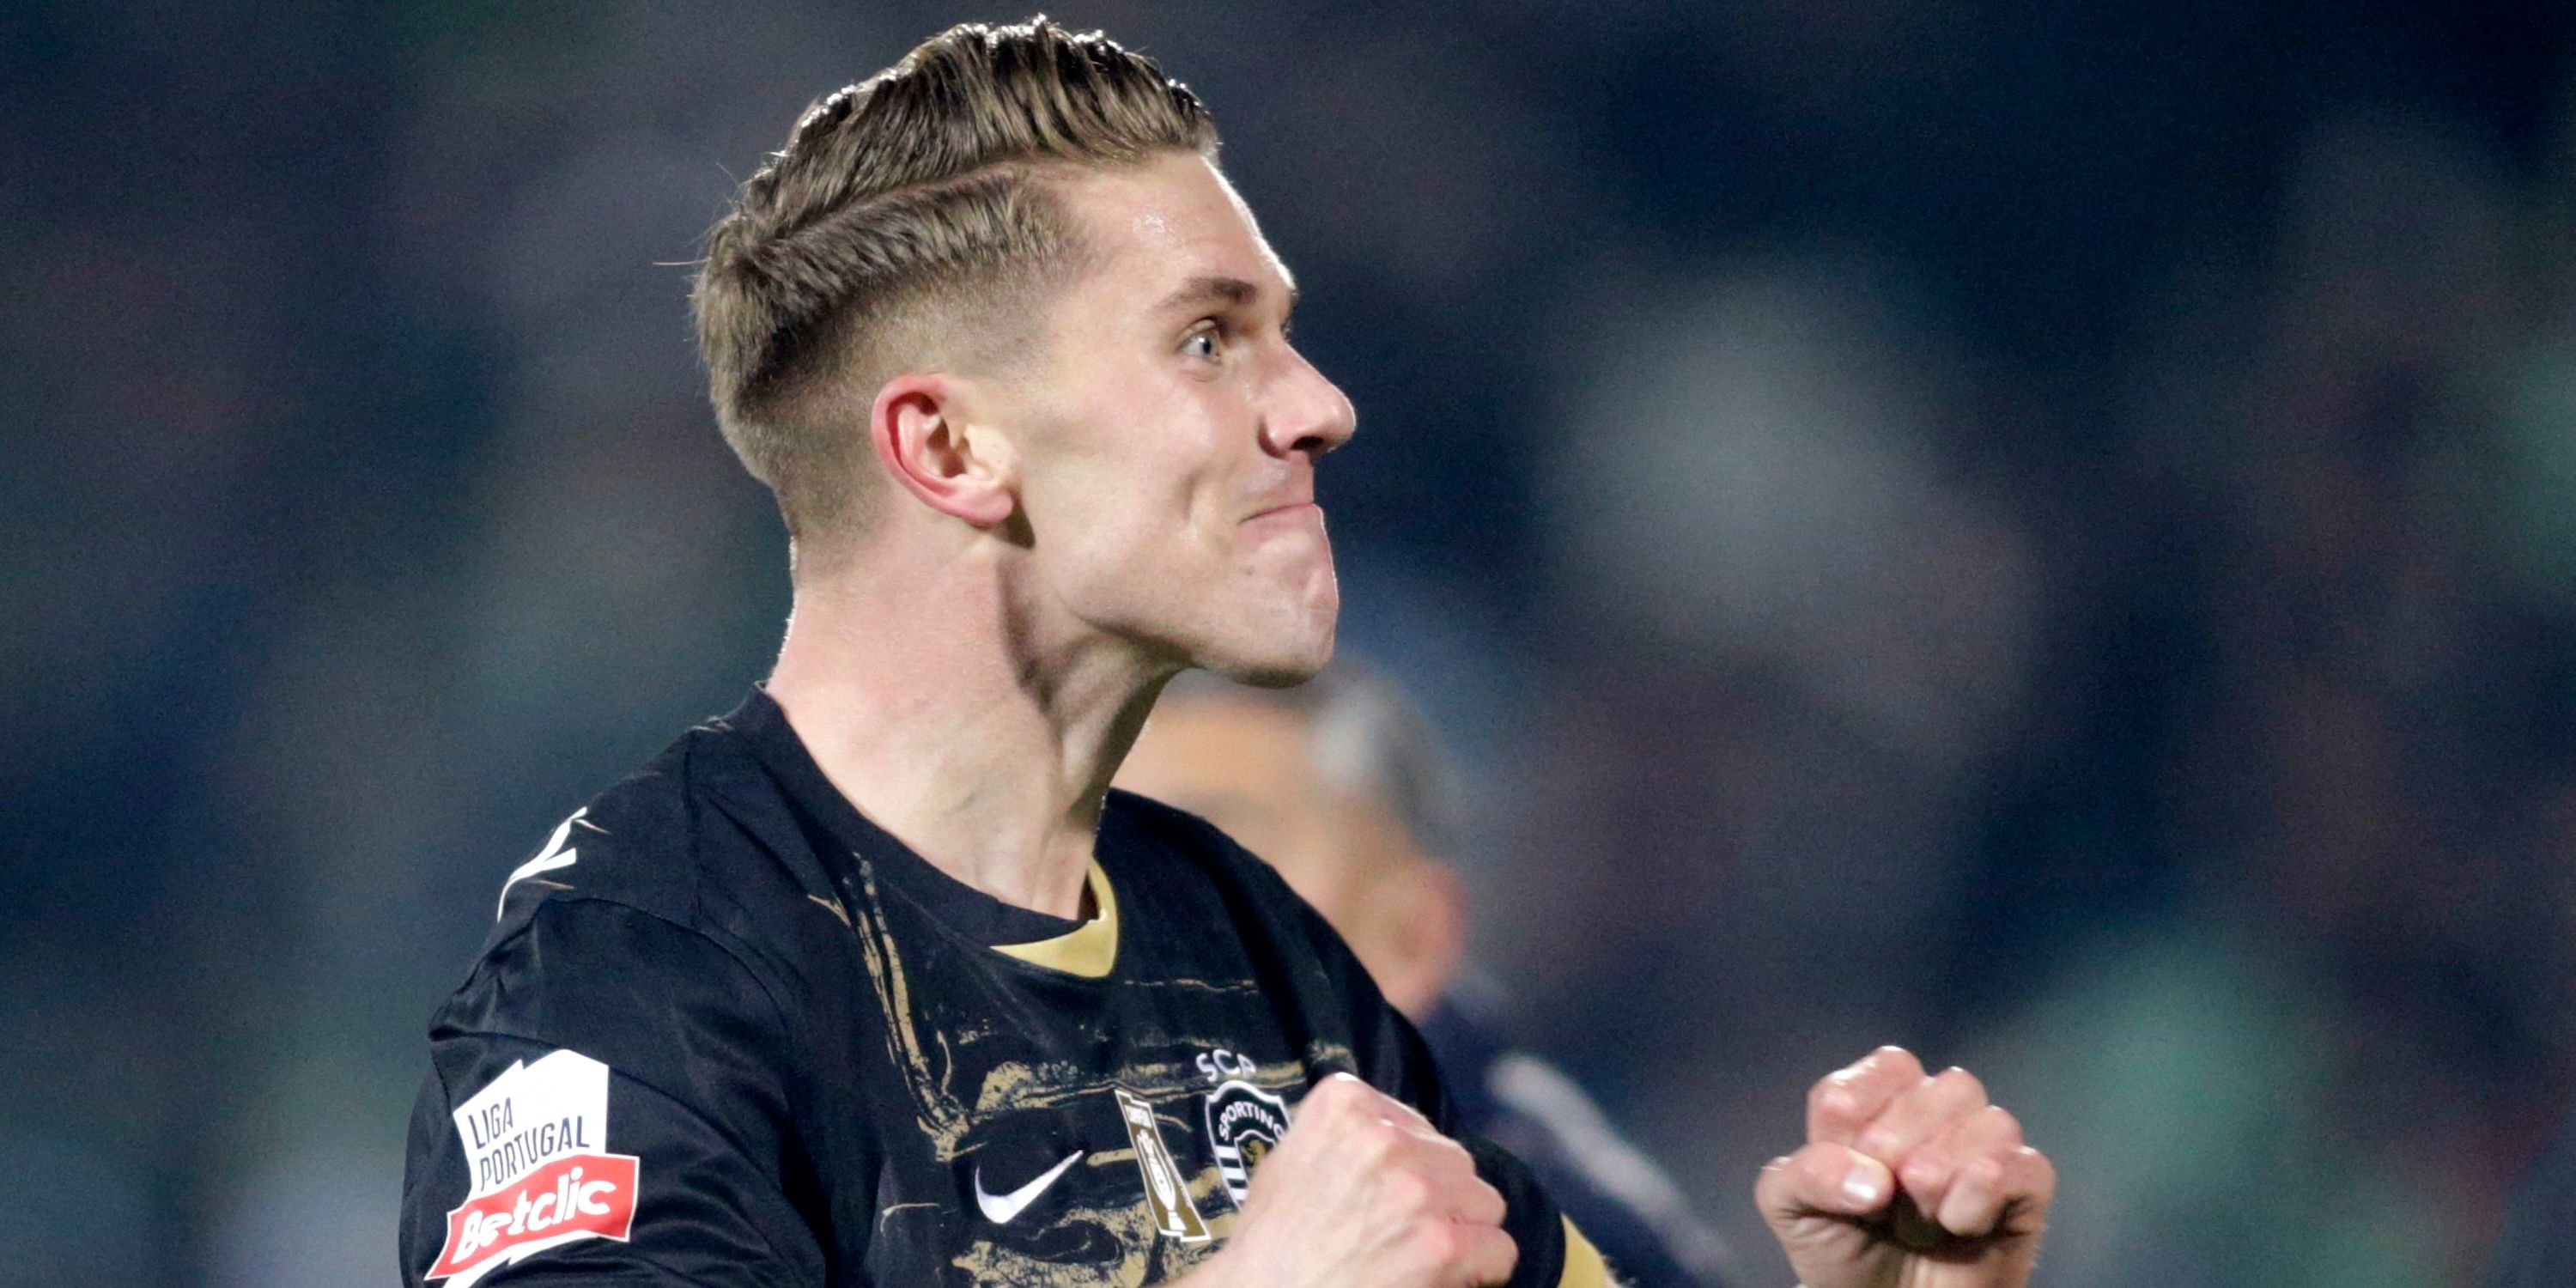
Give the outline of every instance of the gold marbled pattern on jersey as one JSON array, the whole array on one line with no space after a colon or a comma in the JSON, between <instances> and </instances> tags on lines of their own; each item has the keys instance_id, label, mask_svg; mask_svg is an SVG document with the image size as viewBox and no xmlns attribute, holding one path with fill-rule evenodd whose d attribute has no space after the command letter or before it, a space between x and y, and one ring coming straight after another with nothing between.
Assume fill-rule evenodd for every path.
<instances>
[{"instance_id":1,"label":"gold marbled pattern on jersey","mask_svg":"<svg viewBox=\"0 0 2576 1288\"><path fill-rule=\"evenodd\" d=\"M922 1149L942 1167L973 1166L977 1127L1021 1117L1116 1124L1116 1091L1123 1089L1147 1102L1209 1239L1187 1242L1160 1234L1133 1148L1124 1136L1095 1135L1080 1142L1089 1151L1061 1190L1005 1227L976 1220L970 1203L941 1222L952 1232L947 1270L968 1282L1079 1288L1138 1285L1176 1277L1206 1259L1230 1231L1237 1215L1201 1126L1201 1099L1213 1085L1196 1062L1205 1051L1242 1047L1242 1034L1171 1033L1132 1053L1128 1062L1107 1070L1033 1052L1026 1036L997 1023L925 1014L869 864L859 863L860 892L846 907L884 1022L885 1042L911 1096ZM1343 1043L1315 1040L1295 1059L1272 1060L1235 1076L1293 1102L1322 1070L1353 1067L1352 1052ZM1120 982L1115 987L1205 999L1192 1008L1233 997L1258 1001L1260 990L1251 980L1169 978ZM1076 1260L1040 1257L1029 1249L1068 1246L1102 1250L1103 1255ZM898 1214L891 1208L879 1214L881 1226Z\"/></svg>"}]
</instances>

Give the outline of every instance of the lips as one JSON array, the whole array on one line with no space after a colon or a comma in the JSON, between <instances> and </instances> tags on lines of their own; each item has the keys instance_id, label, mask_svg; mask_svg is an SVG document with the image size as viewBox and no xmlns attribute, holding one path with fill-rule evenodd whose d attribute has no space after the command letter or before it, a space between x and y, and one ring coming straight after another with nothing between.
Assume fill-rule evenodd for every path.
<instances>
[{"instance_id":1,"label":"lips","mask_svg":"<svg viewBox=\"0 0 2576 1288\"><path fill-rule=\"evenodd\" d=\"M1267 508L1250 515L1244 522L1252 522L1265 519L1286 517L1310 511L1320 516L1320 507L1311 501L1292 501Z\"/></svg>"}]
</instances>

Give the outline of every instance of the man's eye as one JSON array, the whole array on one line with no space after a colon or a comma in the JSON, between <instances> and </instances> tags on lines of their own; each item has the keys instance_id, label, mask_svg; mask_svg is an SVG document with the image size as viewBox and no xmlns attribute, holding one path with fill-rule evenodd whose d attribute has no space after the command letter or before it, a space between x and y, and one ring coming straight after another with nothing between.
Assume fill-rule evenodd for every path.
<instances>
[{"instance_id":1,"label":"man's eye","mask_svg":"<svg viewBox=\"0 0 2576 1288\"><path fill-rule=\"evenodd\" d=\"M1215 329L1203 329L1193 333L1184 341L1183 352L1190 356L1213 360L1221 355L1221 345Z\"/></svg>"}]
</instances>

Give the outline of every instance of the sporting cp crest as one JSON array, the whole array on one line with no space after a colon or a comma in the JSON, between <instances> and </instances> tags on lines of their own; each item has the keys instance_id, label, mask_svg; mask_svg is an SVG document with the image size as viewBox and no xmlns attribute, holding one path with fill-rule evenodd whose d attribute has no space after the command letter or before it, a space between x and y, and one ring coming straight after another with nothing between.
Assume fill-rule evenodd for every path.
<instances>
[{"instance_id":1,"label":"sporting cp crest","mask_svg":"<svg viewBox=\"0 0 2576 1288\"><path fill-rule=\"evenodd\" d=\"M1251 1173L1270 1149L1275 1148L1289 1128L1289 1112L1284 1100L1241 1080L1226 1080L1206 1095L1205 1110L1208 1131L1224 1187L1239 1210L1246 1201Z\"/></svg>"}]
</instances>

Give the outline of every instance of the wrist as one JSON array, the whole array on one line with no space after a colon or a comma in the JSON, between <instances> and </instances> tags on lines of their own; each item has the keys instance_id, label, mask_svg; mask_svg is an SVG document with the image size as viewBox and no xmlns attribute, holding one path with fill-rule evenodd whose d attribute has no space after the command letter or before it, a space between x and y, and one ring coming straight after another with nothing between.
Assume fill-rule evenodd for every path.
<instances>
[{"instance_id":1,"label":"wrist","mask_svg":"<svg viewBox=\"0 0 2576 1288\"><path fill-rule=\"evenodd\" d=\"M1230 1249L1222 1248L1173 1283L1173 1288L1247 1288L1240 1282L1241 1276L1236 1273L1237 1258L1229 1255Z\"/></svg>"}]
</instances>

